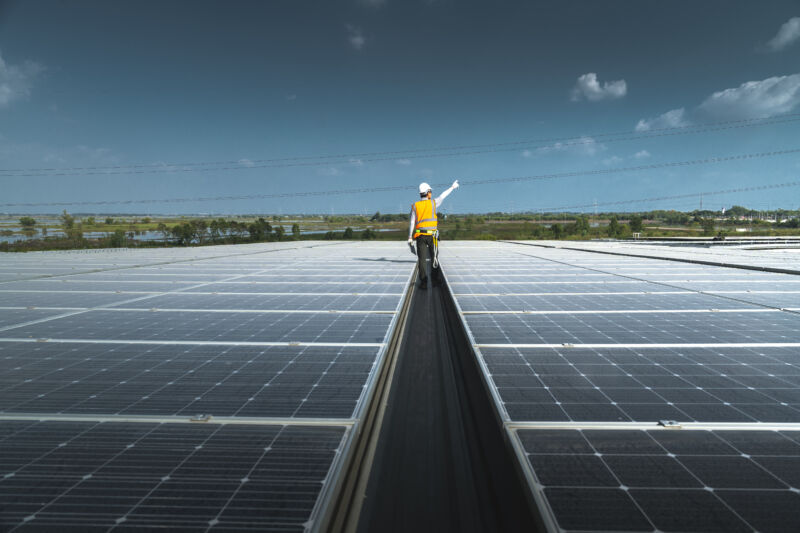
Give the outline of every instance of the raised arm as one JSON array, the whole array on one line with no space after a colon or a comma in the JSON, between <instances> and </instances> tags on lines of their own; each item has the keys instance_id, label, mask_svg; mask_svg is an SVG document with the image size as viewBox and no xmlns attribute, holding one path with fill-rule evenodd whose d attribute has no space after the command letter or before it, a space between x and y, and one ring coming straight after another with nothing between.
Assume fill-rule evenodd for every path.
<instances>
[{"instance_id":1,"label":"raised arm","mask_svg":"<svg viewBox=\"0 0 800 533\"><path fill-rule=\"evenodd\" d=\"M451 187L441 193L435 200L436 208L438 209L443 201L451 192L459 187L458 180L455 180L451 186Z\"/></svg>"}]
</instances>

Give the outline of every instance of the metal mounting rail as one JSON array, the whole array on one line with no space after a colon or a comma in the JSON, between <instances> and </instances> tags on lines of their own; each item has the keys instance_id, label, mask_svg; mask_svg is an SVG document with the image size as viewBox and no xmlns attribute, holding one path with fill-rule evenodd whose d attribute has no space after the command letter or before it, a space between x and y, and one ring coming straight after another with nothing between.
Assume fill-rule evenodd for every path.
<instances>
[{"instance_id":1,"label":"metal mounting rail","mask_svg":"<svg viewBox=\"0 0 800 533\"><path fill-rule=\"evenodd\" d=\"M107 414L99 415L35 413L21 413L8 412L0 414L0 421L9 421L13 420L73 422L92 422L103 423L110 422L133 423L192 423L258 425L278 425L323 426L351 426L355 423L355 419L334 419L279 417L216 417L212 415L200 414L192 416L136 415L111 415Z\"/></svg>"}]
</instances>

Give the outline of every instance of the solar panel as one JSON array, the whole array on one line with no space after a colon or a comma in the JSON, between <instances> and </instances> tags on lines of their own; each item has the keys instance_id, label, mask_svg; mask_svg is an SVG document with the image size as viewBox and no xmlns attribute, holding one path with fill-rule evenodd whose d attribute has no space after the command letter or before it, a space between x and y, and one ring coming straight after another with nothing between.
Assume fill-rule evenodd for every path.
<instances>
[{"instance_id":1,"label":"solar panel","mask_svg":"<svg viewBox=\"0 0 800 533\"><path fill-rule=\"evenodd\" d=\"M473 296L463 295L458 298L463 312L480 311L490 312L503 311L517 312L532 311L588 311L655 310L696 309L694 310L758 308L756 306L743 302L685 291L671 291L673 292L609 294L582 294L578 292L562 295L523 295Z\"/></svg>"},{"instance_id":2,"label":"solar panel","mask_svg":"<svg viewBox=\"0 0 800 533\"><path fill-rule=\"evenodd\" d=\"M136 414L141 415L192 415L199 413L223 416L351 418L381 349L374 347L268 346L264 347L189 345L78 343L0 343L0 412Z\"/></svg>"},{"instance_id":3,"label":"solar panel","mask_svg":"<svg viewBox=\"0 0 800 533\"><path fill-rule=\"evenodd\" d=\"M3 306L14 307L89 307L102 306L120 302L136 297L138 295L121 294L105 292L94 293L90 292L44 291L8 291L0 289L0 300Z\"/></svg>"},{"instance_id":4,"label":"solar panel","mask_svg":"<svg viewBox=\"0 0 800 533\"><path fill-rule=\"evenodd\" d=\"M348 430L343 427L324 427L200 424L171 424L96 422L44 422L26 425L0 440L0 498L4 503L0 524L4 529L71 528L86 531L101 528L152 528L222 530L303 530Z\"/></svg>"},{"instance_id":5,"label":"solar panel","mask_svg":"<svg viewBox=\"0 0 800 533\"><path fill-rule=\"evenodd\" d=\"M138 531L156 528L183 531L308 531L322 518L384 357L392 328L414 265L403 248L387 243L350 243L347 251L339 245L308 243L272 243L255 245L87 254L37 254L41 269L19 275L30 279L0 284L8 325L0 334L0 518L0 530ZM384 259L366 264L358 255Z\"/></svg>"},{"instance_id":6,"label":"solar panel","mask_svg":"<svg viewBox=\"0 0 800 533\"><path fill-rule=\"evenodd\" d=\"M0 328L9 328L32 321L53 317L63 314L65 311L57 310L29 309L23 308L0 308Z\"/></svg>"},{"instance_id":7,"label":"solar panel","mask_svg":"<svg viewBox=\"0 0 800 533\"><path fill-rule=\"evenodd\" d=\"M518 430L516 434L536 483L536 491L544 498L550 515L560 528L569 531L605 531L614 530L637 531L794 531L800 527L800 490L800 431L578 430Z\"/></svg>"},{"instance_id":8,"label":"solar panel","mask_svg":"<svg viewBox=\"0 0 800 533\"><path fill-rule=\"evenodd\" d=\"M196 341L234 342L319 342L342 343L382 343L393 315L368 313L348 314L324 312L296 313L254 313L219 311L125 311L107 309L95 310L5 331L6 336L65 339Z\"/></svg>"},{"instance_id":9,"label":"solar panel","mask_svg":"<svg viewBox=\"0 0 800 533\"><path fill-rule=\"evenodd\" d=\"M629 420L654 423L663 420L710 422L800 421L800 360L795 356L797 348L762 347L758 348L712 348L524 348L494 348L481 350L489 374L510 419L519 421L556 420ZM756 413L771 413L772 420L756 417Z\"/></svg>"},{"instance_id":10,"label":"solar panel","mask_svg":"<svg viewBox=\"0 0 800 533\"><path fill-rule=\"evenodd\" d=\"M440 258L485 377L549 531L793 531L800 528L800 355L800 316L779 309L794 306L799 281L794 276L498 243L444 243ZM568 275L554 283L559 269Z\"/></svg>"},{"instance_id":11,"label":"solar panel","mask_svg":"<svg viewBox=\"0 0 800 533\"><path fill-rule=\"evenodd\" d=\"M607 344L736 343L794 342L800 339L800 316L779 311L749 312L736 311L726 312L716 312L710 311L690 312L678 310L674 313L655 312L633 313L627 311L611 312L548 314L475 314L465 316L466 320L478 344Z\"/></svg>"},{"instance_id":12,"label":"solar panel","mask_svg":"<svg viewBox=\"0 0 800 533\"><path fill-rule=\"evenodd\" d=\"M282 294L232 295L184 293L175 293L122 304L117 307L148 309L152 308L167 309L203 309L226 310L306 310L379 311L394 312L402 296L402 291L390 296L384 295L348 294L335 292L331 294Z\"/></svg>"}]
</instances>

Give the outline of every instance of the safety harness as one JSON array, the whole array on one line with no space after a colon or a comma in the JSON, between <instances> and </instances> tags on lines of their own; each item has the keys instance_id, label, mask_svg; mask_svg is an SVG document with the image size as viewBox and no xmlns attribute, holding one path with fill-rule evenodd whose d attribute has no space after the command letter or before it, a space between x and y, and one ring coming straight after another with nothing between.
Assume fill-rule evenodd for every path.
<instances>
[{"instance_id":1,"label":"safety harness","mask_svg":"<svg viewBox=\"0 0 800 533\"><path fill-rule=\"evenodd\" d=\"M437 225L438 225L435 202L433 199L417 201L414 206L417 220L414 231L414 239L421 235L431 235L433 238L434 251L432 264L434 268L438 268L438 240L439 234ZM428 202L430 206L430 216L427 218L420 218L426 215L426 209Z\"/></svg>"}]
</instances>

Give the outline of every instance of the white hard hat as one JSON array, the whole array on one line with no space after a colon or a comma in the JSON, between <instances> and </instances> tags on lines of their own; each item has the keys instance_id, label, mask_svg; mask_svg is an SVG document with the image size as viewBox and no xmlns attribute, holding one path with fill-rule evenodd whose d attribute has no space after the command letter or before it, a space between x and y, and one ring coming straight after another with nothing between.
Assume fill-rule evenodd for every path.
<instances>
[{"instance_id":1,"label":"white hard hat","mask_svg":"<svg viewBox=\"0 0 800 533\"><path fill-rule=\"evenodd\" d=\"M429 184L428 184L424 182L419 185L419 193L422 194L426 194L427 192L432 190Z\"/></svg>"}]
</instances>

